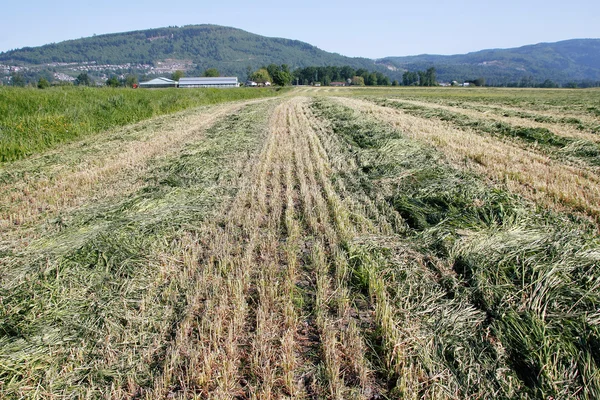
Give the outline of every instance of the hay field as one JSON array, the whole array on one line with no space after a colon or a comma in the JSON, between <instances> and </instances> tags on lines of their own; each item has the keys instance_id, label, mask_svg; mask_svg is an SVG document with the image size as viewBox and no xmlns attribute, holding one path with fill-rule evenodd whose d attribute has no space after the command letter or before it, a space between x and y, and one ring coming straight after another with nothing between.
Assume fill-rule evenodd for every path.
<instances>
[{"instance_id":1,"label":"hay field","mask_svg":"<svg viewBox=\"0 0 600 400\"><path fill-rule=\"evenodd\" d=\"M274 97L233 101L193 108L71 140L68 144L0 165L0 397L11 399L488 399L592 399L600 397L600 139L600 92L592 90L394 89L302 88Z\"/></svg>"}]
</instances>

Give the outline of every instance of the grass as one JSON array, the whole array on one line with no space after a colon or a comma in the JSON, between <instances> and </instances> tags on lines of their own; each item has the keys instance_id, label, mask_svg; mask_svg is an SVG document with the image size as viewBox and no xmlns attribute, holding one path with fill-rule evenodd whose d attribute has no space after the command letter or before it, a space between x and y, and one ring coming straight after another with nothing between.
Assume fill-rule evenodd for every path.
<instances>
[{"instance_id":1,"label":"grass","mask_svg":"<svg viewBox=\"0 0 600 400\"><path fill-rule=\"evenodd\" d=\"M549 201L550 190L533 195L507 175L533 183L572 176L589 183L589 201L598 183L589 172L544 156L503 137L484 136L357 98L359 91L330 90L313 97L295 96L208 106L155 118L84 139L2 166L0 211L13 222L4 224L0 252L0 395L5 398L297 398L358 399L597 398L600 394L598 309L600 244L591 200L581 209ZM376 98L399 91L373 89Z\"/></svg>"},{"instance_id":2,"label":"grass","mask_svg":"<svg viewBox=\"0 0 600 400\"><path fill-rule=\"evenodd\" d=\"M42 90L27 88L12 88L6 87L0 89L0 162L13 161L57 146L61 144L113 128L130 124L157 116L180 111L188 108L246 99L274 96L278 92L270 89L259 89L255 90L237 89L228 90L208 89L183 91L175 89L153 90L137 90L118 88L69 88L65 87Z\"/></svg>"},{"instance_id":3,"label":"grass","mask_svg":"<svg viewBox=\"0 0 600 400\"><path fill-rule=\"evenodd\" d=\"M261 143L255 127L260 125L262 109L254 106L245 109L235 118L223 122L208 130L201 142L190 143L179 153L158 161L145 178L145 185L135 194L86 207L61 217L62 222L28 247L3 260L0 356L3 366L0 381L4 382L0 389L5 397L35 397L61 393L65 396L135 396L142 386L148 388L160 373L167 342L191 301L188 297L197 281L196 259L201 250L195 240L201 223L215 213L216 209L237 191L235 183L243 160Z\"/></svg>"},{"instance_id":4,"label":"grass","mask_svg":"<svg viewBox=\"0 0 600 400\"><path fill-rule=\"evenodd\" d=\"M532 144L541 149L545 149L546 154L580 160L592 166L600 166L600 144L583 139L579 139L557 135L545 127L533 127L515 126L504 122L470 117L463 114L441 109L433 108L395 101L382 100L377 103L387 107L397 108L407 113L424 118L436 118L442 121L447 121L460 129L471 129L477 132L484 132L492 135L516 139L525 143Z\"/></svg>"},{"instance_id":5,"label":"grass","mask_svg":"<svg viewBox=\"0 0 600 400\"><path fill-rule=\"evenodd\" d=\"M397 364L388 363L388 370L397 369L397 395L409 396L425 393L430 397L478 397L492 395L496 397L565 398L575 396L590 398L598 396L599 385L594 346L599 332L592 322L596 316L599 243L593 226L539 210L505 191L489 188L474 176L454 169L432 150L370 120L361 119L349 109L322 101L315 104L319 114L331 121L334 132L345 137L368 180L367 191L385 191L388 204L407 222L399 245L369 240L354 244L351 253L358 286L365 285L376 302L383 303L377 308L383 343ZM411 389L403 376L415 372L430 376L425 388ZM396 343L406 343L403 356L393 347ZM437 374L448 379L431 380ZM420 343L419 337L432 338ZM392 179L394 184L381 184ZM364 184L354 190L364 190Z\"/></svg>"},{"instance_id":6,"label":"grass","mask_svg":"<svg viewBox=\"0 0 600 400\"><path fill-rule=\"evenodd\" d=\"M506 184L511 190L519 193L537 202L559 209L580 212L594 219L598 217L598 201L594 199L598 193L598 175L591 169L553 159L539 152L534 148L523 147L511 141L501 140L497 138L484 136L470 130L457 129L441 121L412 116L392 108L378 106L370 102L346 98L340 100L367 115L371 115L399 129L412 138L429 144L439 149L458 167L467 167L500 183Z\"/></svg>"}]
</instances>

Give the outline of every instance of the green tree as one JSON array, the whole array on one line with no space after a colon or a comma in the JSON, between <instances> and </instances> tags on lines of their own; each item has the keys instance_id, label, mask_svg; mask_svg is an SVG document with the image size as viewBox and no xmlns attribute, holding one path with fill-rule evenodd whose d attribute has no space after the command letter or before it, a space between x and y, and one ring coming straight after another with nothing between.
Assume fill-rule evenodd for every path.
<instances>
[{"instance_id":1,"label":"green tree","mask_svg":"<svg viewBox=\"0 0 600 400\"><path fill-rule=\"evenodd\" d=\"M404 87L405 86L410 86L418 84L419 80L419 76L417 72L404 71L402 78Z\"/></svg>"},{"instance_id":2,"label":"green tree","mask_svg":"<svg viewBox=\"0 0 600 400\"><path fill-rule=\"evenodd\" d=\"M118 78L117 77L113 75L106 81L106 86L113 87L118 87L120 86L120 82Z\"/></svg>"},{"instance_id":3,"label":"green tree","mask_svg":"<svg viewBox=\"0 0 600 400\"><path fill-rule=\"evenodd\" d=\"M373 73L368 74L366 81L366 85L369 86L376 86L378 82L377 81L377 75L374 71Z\"/></svg>"},{"instance_id":4,"label":"green tree","mask_svg":"<svg viewBox=\"0 0 600 400\"><path fill-rule=\"evenodd\" d=\"M177 70L176 71L172 73L171 78L172 80L177 81L185 75L184 72L185 71Z\"/></svg>"},{"instance_id":5,"label":"green tree","mask_svg":"<svg viewBox=\"0 0 600 400\"><path fill-rule=\"evenodd\" d=\"M219 77L220 75L217 69L215 68L209 68L205 70L203 74L203 77Z\"/></svg>"},{"instance_id":6,"label":"green tree","mask_svg":"<svg viewBox=\"0 0 600 400\"><path fill-rule=\"evenodd\" d=\"M251 77L251 80L256 82L259 83L271 82L273 81L269 73L265 68L261 68L253 73Z\"/></svg>"},{"instance_id":7,"label":"green tree","mask_svg":"<svg viewBox=\"0 0 600 400\"><path fill-rule=\"evenodd\" d=\"M273 76L273 83L280 86L284 86L289 85L292 81L293 77L291 73L289 71L281 70L276 70Z\"/></svg>"},{"instance_id":8,"label":"green tree","mask_svg":"<svg viewBox=\"0 0 600 400\"><path fill-rule=\"evenodd\" d=\"M270 77L274 77L275 73L280 70L279 66L278 66L275 64L270 64L266 67L262 67L265 69L266 69ZM272 80L269 82L273 82Z\"/></svg>"},{"instance_id":9,"label":"green tree","mask_svg":"<svg viewBox=\"0 0 600 400\"><path fill-rule=\"evenodd\" d=\"M50 87L50 82L49 84L48 80L43 77L41 78L40 78L37 84L37 87L40 89L45 89L49 87Z\"/></svg>"},{"instance_id":10,"label":"green tree","mask_svg":"<svg viewBox=\"0 0 600 400\"><path fill-rule=\"evenodd\" d=\"M359 75L352 77L352 85L359 86L364 86L365 84L364 78L361 76L357 76Z\"/></svg>"},{"instance_id":11,"label":"green tree","mask_svg":"<svg viewBox=\"0 0 600 400\"><path fill-rule=\"evenodd\" d=\"M392 85L393 86L398 86L399 84L398 80L393 80Z\"/></svg>"},{"instance_id":12,"label":"green tree","mask_svg":"<svg viewBox=\"0 0 600 400\"><path fill-rule=\"evenodd\" d=\"M75 81L75 85L82 86L89 86L93 85L93 80L89 77L87 73L82 73L78 75Z\"/></svg>"},{"instance_id":13,"label":"green tree","mask_svg":"<svg viewBox=\"0 0 600 400\"><path fill-rule=\"evenodd\" d=\"M10 84L13 86L20 87L24 87L26 82L24 76L20 73L12 73L10 77Z\"/></svg>"},{"instance_id":14,"label":"green tree","mask_svg":"<svg viewBox=\"0 0 600 400\"><path fill-rule=\"evenodd\" d=\"M139 83L138 78L136 75L128 74L125 80L125 85L128 87L133 87L134 85Z\"/></svg>"}]
</instances>

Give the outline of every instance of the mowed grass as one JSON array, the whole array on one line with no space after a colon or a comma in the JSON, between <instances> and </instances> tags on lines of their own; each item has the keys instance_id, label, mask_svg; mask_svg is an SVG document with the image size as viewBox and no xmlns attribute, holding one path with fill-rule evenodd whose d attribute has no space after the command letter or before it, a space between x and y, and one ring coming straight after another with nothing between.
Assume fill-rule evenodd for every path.
<instances>
[{"instance_id":1,"label":"mowed grass","mask_svg":"<svg viewBox=\"0 0 600 400\"><path fill-rule=\"evenodd\" d=\"M600 300L600 241L593 225L539 209L502 189L490 187L473 174L452 168L436 150L338 104L321 101L315 104L317 113L330 121L333 129L348 145L349 152L357 159L359 181L352 190L369 193L374 199L381 195L407 225L397 230L398 237L358 239L350 245L354 284L368 292L374 301L386 303L376 308L383 342L390 358L386 372L397 381L392 392L400 397L453 398L597 398L600 394L597 353L600 336L597 305Z\"/></svg>"},{"instance_id":2,"label":"mowed grass","mask_svg":"<svg viewBox=\"0 0 600 400\"><path fill-rule=\"evenodd\" d=\"M147 160L148 170L140 189L131 194L89 204L71 212L65 212L39 225L42 236L27 246L1 256L0 321L0 398L47 398L58 395L70 398L129 398L137 394L140 387L151 387L161 373L169 343L187 308L200 273L197 263L202 247L197 241L205 222L216 216L218 209L239 190L239 177L246 162L260 144L268 106L249 106L208 128L201 140L188 143L177 153Z\"/></svg>"},{"instance_id":3,"label":"mowed grass","mask_svg":"<svg viewBox=\"0 0 600 400\"><path fill-rule=\"evenodd\" d=\"M94 195L117 184L100 174L81 201L35 215L26 225L6 224L7 249L0 248L0 398L72 398L207 399L211 398L300 399L591 399L600 397L600 242L590 194L583 210L566 201L560 208L545 197L530 196L524 185L490 173L493 163L485 157L471 158L464 148L444 145L470 130L461 145L482 146L492 154L503 148L524 158L536 156L547 164L548 180L563 173L567 164L537 154L536 142L499 135L473 133L473 129L365 101L397 96L405 89L373 89L373 97L360 90L332 91L326 87L315 96L287 96L270 100L189 110L181 114L192 126L170 145L167 139L183 128L172 121L177 115L152 119L156 127L138 132L139 124L114 131L131 131L131 147L153 142L143 158L132 158L122 174L133 176L129 190L117 185L109 197ZM87 169L90 151L95 154L93 165L110 164L116 148L109 133L110 144L91 151L89 138L64 147L63 159L76 165L61 171L53 151L4 165L7 184L23 208L40 208L31 195L45 197L45 183ZM64 183L69 191L77 192L78 178ZM587 193L597 189L597 182L588 176ZM570 166L569 174L593 170ZM520 169L518 173L535 177L532 170ZM31 174L37 178L21 182L19 177ZM60 194L59 185L52 189L52 198Z\"/></svg>"},{"instance_id":4,"label":"mowed grass","mask_svg":"<svg viewBox=\"0 0 600 400\"><path fill-rule=\"evenodd\" d=\"M0 92L0 162L16 160L55 147L60 144L116 127L134 123L153 117L199 106L239 100L272 96L276 95L277 91L273 89L201 89L187 90L171 89L149 90L122 88L112 88L62 87L43 90L28 88L1 87Z\"/></svg>"}]
</instances>

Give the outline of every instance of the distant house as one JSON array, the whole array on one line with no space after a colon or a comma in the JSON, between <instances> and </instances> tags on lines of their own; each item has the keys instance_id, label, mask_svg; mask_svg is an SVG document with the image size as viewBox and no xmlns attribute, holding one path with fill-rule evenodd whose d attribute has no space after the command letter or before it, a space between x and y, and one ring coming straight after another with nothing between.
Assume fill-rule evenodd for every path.
<instances>
[{"instance_id":1,"label":"distant house","mask_svg":"<svg viewBox=\"0 0 600 400\"><path fill-rule=\"evenodd\" d=\"M179 88L220 88L239 87L238 78L236 77L189 77L185 78L180 78L179 83Z\"/></svg>"},{"instance_id":2,"label":"distant house","mask_svg":"<svg viewBox=\"0 0 600 400\"><path fill-rule=\"evenodd\" d=\"M251 81L247 81L245 84L245 86L254 87L258 86L257 82Z\"/></svg>"},{"instance_id":3,"label":"distant house","mask_svg":"<svg viewBox=\"0 0 600 400\"><path fill-rule=\"evenodd\" d=\"M346 83L344 82L330 82L329 86L338 86L336 87L342 86L346 86Z\"/></svg>"},{"instance_id":4,"label":"distant house","mask_svg":"<svg viewBox=\"0 0 600 400\"><path fill-rule=\"evenodd\" d=\"M177 87L177 82L173 80L167 78L161 77L157 78L156 78L149 81L139 83L139 87L142 88L166 88Z\"/></svg>"}]
</instances>

